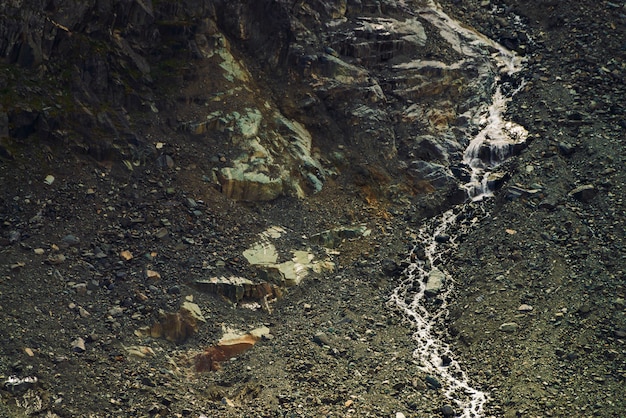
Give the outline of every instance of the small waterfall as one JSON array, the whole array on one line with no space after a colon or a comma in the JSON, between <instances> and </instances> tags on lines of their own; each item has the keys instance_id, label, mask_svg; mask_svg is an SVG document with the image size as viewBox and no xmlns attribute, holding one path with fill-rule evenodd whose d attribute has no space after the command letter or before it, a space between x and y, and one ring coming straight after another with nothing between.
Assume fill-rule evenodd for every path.
<instances>
[{"instance_id":1,"label":"small waterfall","mask_svg":"<svg viewBox=\"0 0 626 418\"><path fill-rule=\"evenodd\" d=\"M420 16L439 29L441 36L450 44L453 49L466 57L458 64L477 67L478 75L473 82L478 91L493 92L493 94L485 93L483 103L468 110L465 114L472 126L481 129L470 141L465 151L463 161L470 171L470 182L464 186L470 198L475 202L494 195L490 188L488 178L490 170L496 167L521 147L527 139L527 131L521 126L504 119L508 102L524 86L523 82L509 94L503 94L501 74L512 76L523 69L523 58L480 33L462 25L445 14L439 5L431 0L426 8L418 11ZM467 137L471 137L468 131Z\"/></svg>"},{"instance_id":2,"label":"small waterfall","mask_svg":"<svg viewBox=\"0 0 626 418\"><path fill-rule=\"evenodd\" d=\"M512 122L504 120L503 116L506 111L507 104L512 98L525 84L521 84L510 96L503 96L500 86L496 86L496 90L491 103L478 124L483 127L480 132L471 140L464 153L463 162L471 171L471 181L465 185L469 197L475 202L494 195L488 181L490 170L498 166L516 152L525 144L528 133L523 127Z\"/></svg>"},{"instance_id":3,"label":"small waterfall","mask_svg":"<svg viewBox=\"0 0 626 418\"><path fill-rule=\"evenodd\" d=\"M405 314L415 328L413 337L417 344L413 356L420 361L422 369L434 384L440 384L445 394L458 409L457 415L466 418L482 418L489 395L473 386L471 380L459 361L455 359L450 347L446 342L445 323L454 289L454 279L444 267L456 248L459 234L477 226L482 216L476 216L475 212L484 209L477 202L493 195L491 176L492 170L521 149L527 138L527 131L522 127L504 118L508 102L523 86L523 82L509 94L503 93L501 74L513 75L522 69L522 60L519 56L474 30L462 26L445 14L437 4L430 0L427 7L418 11L419 16L432 24L453 49L462 54L463 58L453 66L470 66L478 70L478 75L471 83L481 95L463 116L470 122L464 133L469 138L462 162L471 174L469 182L464 186L471 201L456 207L423 223L417 234L417 242L410 255L410 263L405 273L405 277L391 296L391 303ZM479 134L470 135L470 130Z\"/></svg>"}]
</instances>

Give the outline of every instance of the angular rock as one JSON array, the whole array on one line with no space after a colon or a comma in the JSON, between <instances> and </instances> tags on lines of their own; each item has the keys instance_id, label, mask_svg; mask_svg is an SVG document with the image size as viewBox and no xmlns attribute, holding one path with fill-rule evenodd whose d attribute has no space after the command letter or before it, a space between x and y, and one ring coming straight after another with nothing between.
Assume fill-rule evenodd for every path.
<instances>
[{"instance_id":1,"label":"angular rock","mask_svg":"<svg viewBox=\"0 0 626 418\"><path fill-rule=\"evenodd\" d=\"M392 276L397 274L401 272L402 268L400 264L397 261L390 258L386 258L381 261L381 267L383 272L387 275Z\"/></svg>"},{"instance_id":2,"label":"angular rock","mask_svg":"<svg viewBox=\"0 0 626 418\"><path fill-rule=\"evenodd\" d=\"M206 348L204 352L199 354L194 357L194 368L196 372L213 371L219 370L221 362L228 360L245 351L253 347L257 342L263 338L269 339L271 334L269 328L265 327L260 327L245 334L232 331L225 332L225 335L220 339L216 345Z\"/></svg>"},{"instance_id":3,"label":"angular rock","mask_svg":"<svg viewBox=\"0 0 626 418\"><path fill-rule=\"evenodd\" d=\"M444 243L449 242L451 238L450 235L446 234L439 234L434 237L435 241L439 243Z\"/></svg>"},{"instance_id":4,"label":"angular rock","mask_svg":"<svg viewBox=\"0 0 626 418\"><path fill-rule=\"evenodd\" d=\"M323 332L317 332L313 337L313 342L323 347L324 346L332 346L331 341L327 334Z\"/></svg>"},{"instance_id":5,"label":"angular rock","mask_svg":"<svg viewBox=\"0 0 626 418\"><path fill-rule=\"evenodd\" d=\"M273 227L260 234L260 240L251 247L243 252L243 254L250 264L261 270L260 277L265 281L277 284L284 287L290 287L298 284L308 275L310 271L319 272L326 270L334 270L334 264L330 261L318 261L309 251L299 250L291 251L292 255L291 259L277 264L278 256L276 248L270 239L275 239L280 237L284 231L282 228Z\"/></svg>"},{"instance_id":6,"label":"angular rock","mask_svg":"<svg viewBox=\"0 0 626 418\"><path fill-rule=\"evenodd\" d=\"M194 303L189 301L184 301L180 309L181 313L183 311L187 311L192 317L201 322L206 322L206 320L200 309L198 305Z\"/></svg>"},{"instance_id":7,"label":"angular rock","mask_svg":"<svg viewBox=\"0 0 626 418\"><path fill-rule=\"evenodd\" d=\"M437 189L454 184L456 184L456 180L448 168L441 164L433 163L421 160L412 161L409 167L409 172L419 180L426 181L433 187Z\"/></svg>"},{"instance_id":8,"label":"angular rock","mask_svg":"<svg viewBox=\"0 0 626 418\"><path fill-rule=\"evenodd\" d=\"M428 386L433 389L440 389L442 386L441 382L436 378L434 376L428 375L425 378L425 380Z\"/></svg>"},{"instance_id":9,"label":"angular rock","mask_svg":"<svg viewBox=\"0 0 626 418\"><path fill-rule=\"evenodd\" d=\"M245 171L247 167L242 166L238 167L229 167L223 168L217 172L217 177L221 186L221 190L226 196L235 200L248 201L269 201L275 199L284 193L284 187L282 178L271 178L266 174L254 171Z\"/></svg>"},{"instance_id":10,"label":"angular rock","mask_svg":"<svg viewBox=\"0 0 626 418\"><path fill-rule=\"evenodd\" d=\"M53 254L48 257L46 261L49 264L53 265L57 265L63 263L66 259L65 255L60 253L56 253L58 254Z\"/></svg>"},{"instance_id":11,"label":"angular rock","mask_svg":"<svg viewBox=\"0 0 626 418\"><path fill-rule=\"evenodd\" d=\"M366 226L362 225L361 226L349 227L340 227L329 230L327 230L311 235L310 237L310 241L328 248L335 248L345 239L355 238L366 234L368 230Z\"/></svg>"},{"instance_id":12,"label":"angular rock","mask_svg":"<svg viewBox=\"0 0 626 418\"><path fill-rule=\"evenodd\" d=\"M83 338L79 337L72 342L72 351L76 353L81 353L85 352L86 348L85 347L85 342Z\"/></svg>"},{"instance_id":13,"label":"angular rock","mask_svg":"<svg viewBox=\"0 0 626 418\"><path fill-rule=\"evenodd\" d=\"M514 322L509 322L511 323L504 323L499 326L499 330L503 332L510 333L516 332L518 330L519 326L518 324Z\"/></svg>"},{"instance_id":14,"label":"angular rock","mask_svg":"<svg viewBox=\"0 0 626 418\"><path fill-rule=\"evenodd\" d=\"M204 322L204 318L197 306L189 306L194 304L186 301L187 307L181 307L178 312L174 312L166 313L161 311L159 321L155 323L147 330L147 334L154 338L159 338L163 337L169 341L179 344L184 342L198 331L198 321Z\"/></svg>"},{"instance_id":15,"label":"angular rock","mask_svg":"<svg viewBox=\"0 0 626 418\"><path fill-rule=\"evenodd\" d=\"M551 211L555 210L558 205L558 201L556 198L548 196L543 200L539 202L538 207L538 208L543 209L550 211Z\"/></svg>"},{"instance_id":16,"label":"angular rock","mask_svg":"<svg viewBox=\"0 0 626 418\"><path fill-rule=\"evenodd\" d=\"M580 201L585 203L591 201L595 197L597 193L597 189L591 184L587 184L575 188L568 193L569 196L574 198Z\"/></svg>"},{"instance_id":17,"label":"angular rock","mask_svg":"<svg viewBox=\"0 0 626 418\"><path fill-rule=\"evenodd\" d=\"M62 238L62 242L66 245L71 246L75 246L79 244L80 243L80 239L77 237L71 234L69 234Z\"/></svg>"},{"instance_id":18,"label":"angular rock","mask_svg":"<svg viewBox=\"0 0 626 418\"><path fill-rule=\"evenodd\" d=\"M490 190L497 190L508 180L510 176L508 173L498 172L491 172L487 177L486 181L488 186Z\"/></svg>"},{"instance_id":19,"label":"angular rock","mask_svg":"<svg viewBox=\"0 0 626 418\"><path fill-rule=\"evenodd\" d=\"M442 290L445 283L446 277L444 273L440 269L434 268L429 272L425 288L425 294L432 297L438 294Z\"/></svg>"},{"instance_id":20,"label":"angular rock","mask_svg":"<svg viewBox=\"0 0 626 418\"><path fill-rule=\"evenodd\" d=\"M236 303L244 301L258 301L266 298L273 299L282 297L282 291L279 286L265 282L261 283L255 283L250 280L244 278L232 276L233 277L215 277L205 280L195 280L194 285L198 290L214 294L221 295Z\"/></svg>"},{"instance_id":21,"label":"angular rock","mask_svg":"<svg viewBox=\"0 0 626 418\"><path fill-rule=\"evenodd\" d=\"M271 243L267 241L263 240L256 243L251 247L243 252L243 255L246 259L251 265L266 265L275 264L278 259L278 254L275 246Z\"/></svg>"}]
</instances>

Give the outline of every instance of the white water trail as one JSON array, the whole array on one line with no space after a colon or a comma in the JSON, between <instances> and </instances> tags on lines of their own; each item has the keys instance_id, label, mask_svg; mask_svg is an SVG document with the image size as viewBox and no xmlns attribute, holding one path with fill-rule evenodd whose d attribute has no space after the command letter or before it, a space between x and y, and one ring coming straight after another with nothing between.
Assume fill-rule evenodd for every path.
<instances>
[{"instance_id":1,"label":"white water trail","mask_svg":"<svg viewBox=\"0 0 626 418\"><path fill-rule=\"evenodd\" d=\"M421 362L420 366L422 370L442 384L445 396L455 403L462 411L460 416L466 418L475 418L483 416L484 406L487 401L487 394L473 387L468 376L458 361L454 359L453 354L448 344L442 341L440 329L448 314L448 304L453 288L453 278L444 267L446 258L457 246L454 236L444 243L439 243L436 238L443 236L454 226L459 226L457 219L461 212L450 209L438 217L433 218L419 229L417 239L418 243L412 252L412 259L419 251L419 247L424 245L424 259L420 260L416 258L407 268L406 277L394 291L390 300L408 317L415 329L413 336L418 345L413 354ZM429 297L426 290L429 275L435 270L441 272L445 277L445 287L437 296L438 305L432 311L427 308ZM473 218L464 221L460 226L464 229L471 228L479 219Z\"/></svg>"},{"instance_id":2,"label":"white water trail","mask_svg":"<svg viewBox=\"0 0 626 418\"><path fill-rule=\"evenodd\" d=\"M512 154L518 146L526 142L528 132L521 126L504 118L508 103L515 94L523 87L524 83L508 95L502 93L501 74L513 75L522 70L524 60L518 55L473 29L465 27L445 14L439 5L430 0L427 7L418 11L419 15L438 29L441 35L451 46L457 52L464 55L461 63L467 67L474 66L479 73L473 83L480 90L491 93L482 104L467 111L465 115L473 126L479 127L480 132L470 140L465 152L463 162L471 171L470 181L464 186L472 200L477 201L494 195L489 186L489 171L500 164Z\"/></svg>"},{"instance_id":3,"label":"white water trail","mask_svg":"<svg viewBox=\"0 0 626 418\"><path fill-rule=\"evenodd\" d=\"M523 59L513 52L482 34L470 28L464 27L457 21L447 15L436 2L430 0L425 8L418 10L418 14L434 26L439 29L441 35L451 46L456 51L467 57L478 57L482 58L488 55L488 50L491 49L497 51L491 55L491 61L510 75L520 71L522 67ZM492 64L486 64L490 67Z\"/></svg>"},{"instance_id":4,"label":"white water trail","mask_svg":"<svg viewBox=\"0 0 626 418\"><path fill-rule=\"evenodd\" d=\"M479 201L486 197L493 197L493 191L489 184L489 178L490 170L498 166L513 154L516 147L525 143L528 135L526 129L510 121L506 121L503 116L506 111L507 104L512 98L524 85L524 82L508 97L502 94L501 87L497 86L491 102L485 114L480 117L479 126L483 126L482 130L471 140L464 153L463 163L471 169L471 181L464 186L470 198L474 201Z\"/></svg>"},{"instance_id":5,"label":"white water trail","mask_svg":"<svg viewBox=\"0 0 626 418\"><path fill-rule=\"evenodd\" d=\"M527 132L523 127L505 119L507 104L515 93L523 87L523 83L507 96L502 92L501 74L513 75L523 68L522 58L492 40L452 19L433 1L429 1L427 7L418 11L419 16L434 26L453 49L463 56L461 60L451 65L466 68L473 68L478 74L471 84L477 92L482 92L477 105L472 107L464 114L471 126L465 131L470 138L463 156L463 162L471 172L471 181L464 186L472 202L461 205L425 222L417 232L417 244L411 253L409 266L405 272L405 278L391 295L391 302L405 314L415 328L413 338L418 343L413 356L420 361L421 369L431 377L431 385L440 383L445 395L458 408L456 416L467 418L482 418L489 394L474 387L468 374L454 357L449 345L445 341L445 321L454 288L454 279L444 266L457 246L458 234L475 227L480 219L472 215L476 209L483 210L476 202L493 195L489 180L490 171L511 156L513 152L527 140ZM445 280L442 288L433 294L427 291L428 282L434 271ZM479 133L470 137L470 127ZM419 68L419 62L406 66Z\"/></svg>"}]
</instances>

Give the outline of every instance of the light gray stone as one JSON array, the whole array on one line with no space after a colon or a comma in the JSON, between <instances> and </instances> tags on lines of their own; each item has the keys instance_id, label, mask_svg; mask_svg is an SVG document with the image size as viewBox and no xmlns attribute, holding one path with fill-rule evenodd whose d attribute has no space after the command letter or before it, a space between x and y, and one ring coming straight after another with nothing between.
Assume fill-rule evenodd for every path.
<instances>
[{"instance_id":1,"label":"light gray stone","mask_svg":"<svg viewBox=\"0 0 626 418\"><path fill-rule=\"evenodd\" d=\"M81 353L85 352L86 348L85 347L85 342L82 337L77 337L72 343L72 351L73 351L77 353Z\"/></svg>"},{"instance_id":2,"label":"light gray stone","mask_svg":"<svg viewBox=\"0 0 626 418\"><path fill-rule=\"evenodd\" d=\"M271 178L266 174L255 171L247 172L243 170L247 167L239 166L241 167L227 167L218 171L217 176L223 193L231 199L245 201L267 201L272 200L280 196L283 191L283 182L281 178Z\"/></svg>"},{"instance_id":3,"label":"light gray stone","mask_svg":"<svg viewBox=\"0 0 626 418\"><path fill-rule=\"evenodd\" d=\"M442 290L445 283L446 276L442 271L434 267L429 273L425 289L425 294L429 296L434 296Z\"/></svg>"},{"instance_id":4,"label":"light gray stone","mask_svg":"<svg viewBox=\"0 0 626 418\"><path fill-rule=\"evenodd\" d=\"M518 324L514 322L509 322L511 323L504 323L499 326L499 330L504 332L511 333L515 332L518 330L519 326Z\"/></svg>"}]
</instances>

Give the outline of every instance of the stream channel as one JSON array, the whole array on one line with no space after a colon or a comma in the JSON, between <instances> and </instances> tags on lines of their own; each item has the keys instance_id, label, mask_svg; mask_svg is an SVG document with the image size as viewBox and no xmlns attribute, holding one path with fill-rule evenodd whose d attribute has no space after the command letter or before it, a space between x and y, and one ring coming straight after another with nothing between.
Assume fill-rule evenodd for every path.
<instances>
[{"instance_id":1,"label":"stream channel","mask_svg":"<svg viewBox=\"0 0 626 418\"><path fill-rule=\"evenodd\" d=\"M458 416L469 418L483 417L489 394L473 385L472 380L445 341L445 321L454 291L455 280L445 268L446 262L452 258L460 236L479 226L486 213L480 201L493 196L493 186L502 174L493 172L501 163L524 147L528 133L523 127L505 119L506 105L525 84L519 73L524 69L521 57L476 31L465 27L445 14L435 2L429 2L428 6L417 11L418 15L435 27L452 48L463 56L462 60L452 64L437 63L442 68L457 67L470 67L479 74L472 82L477 90L485 93L462 116L467 122L462 131L463 143L467 144L459 165L465 168L467 174L464 186L468 196L467 202L452 208L440 215L425 221L417 232L416 244L409 256L409 264L403 275L403 280L391 295L390 304L404 314L414 328L413 337L417 345L414 356L427 376L426 380L429 385L443 390Z\"/></svg>"}]
</instances>

